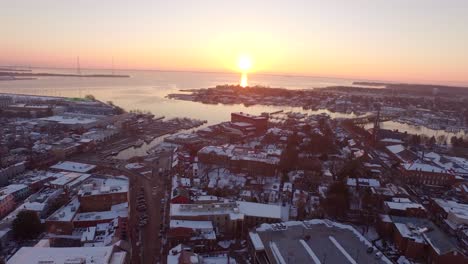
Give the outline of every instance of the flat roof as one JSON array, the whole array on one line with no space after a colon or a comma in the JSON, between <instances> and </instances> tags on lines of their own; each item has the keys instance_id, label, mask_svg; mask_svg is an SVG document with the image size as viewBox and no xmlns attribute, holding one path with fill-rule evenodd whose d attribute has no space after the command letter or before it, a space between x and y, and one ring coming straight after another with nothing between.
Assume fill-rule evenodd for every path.
<instances>
[{"instance_id":1,"label":"flat roof","mask_svg":"<svg viewBox=\"0 0 468 264\"><path fill-rule=\"evenodd\" d=\"M213 225L211 221L198 221L180 220L171 220L170 223L170 228L177 228L181 227L195 229L213 229Z\"/></svg>"},{"instance_id":2,"label":"flat roof","mask_svg":"<svg viewBox=\"0 0 468 264\"><path fill-rule=\"evenodd\" d=\"M108 247L70 247L66 248L56 247L23 247L14 255L8 260L7 264L43 263L79 263L83 263L104 264L110 264L113 254L113 245Z\"/></svg>"},{"instance_id":3,"label":"flat roof","mask_svg":"<svg viewBox=\"0 0 468 264\"><path fill-rule=\"evenodd\" d=\"M74 217L73 222L91 221L100 220L110 220L114 219L118 217L128 217L128 212L127 208L126 208L114 211L113 210L109 211L93 212L79 213Z\"/></svg>"},{"instance_id":4,"label":"flat roof","mask_svg":"<svg viewBox=\"0 0 468 264\"><path fill-rule=\"evenodd\" d=\"M238 202L224 203L196 204L170 204L170 213L171 217L184 216L213 215L229 215L233 218L242 218L244 214L247 216L271 218L286 220L289 218L289 207L287 206L275 205L258 203L237 201Z\"/></svg>"},{"instance_id":5,"label":"flat roof","mask_svg":"<svg viewBox=\"0 0 468 264\"><path fill-rule=\"evenodd\" d=\"M249 234L252 243L257 250L262 250L262 245L266 254L272 263L393 263L384 256L376 259L376 255L379 251L366 239L356 230L352 226L325 220L317 219L302 222L294 221L286 222L279 224L263 224L252 233L258 235L258 239L255 235ZM367 253L368 247L373 247L373 254Z\"/></svg>"},{"instance_id":6,"label":"flat roof","mask_svg":"<svg viewBox=\"0 0 468 264\"><path fill-rule=\"evenodd\" d=\"M410 217L390 216L395 225L398 229L402 235L410 237L418 241L423 240L431 246L437 254L441 255L449 252L456 251L460 251L456 245L456 241L450 237L438 228L434 223L427 219L421 218Z\"/></svg>"},{"instance_id":7,"label":"flat roof","mask_svg":"<svg viewBox=\"0 0 468 264\"><path fill-rule=\"evenodd\" d=\"M69 161L62 161L64 162L59 162L56 164L50 167L52 169L68 171L75 172L86 173L92 170L97 167L94 165L88 164L75 162Z\"/></svg>"},{"instance_id":8,"label":"flat roof","mask_svg":"<svg viewBox=\"0 0 468 264\"><path fill-rule=\"evenodd\" d=\"M91 124L99 120L95 118L94 118L78 116L72 116L57 115L53 116L41 118L40 119L40 120L54 122L65 125L70 125L83 124L81 125L87 124Z\"/></svg>"},{"instance_id":9,"label":"flat roof","mask_svg":"<svg viewBox=\"0 0 468 264\"><path fill-rule=\"evenodd\" d=\"M53 213L46 221L60 221L67 222L71 221L76 214L79 208L80 204L80 203L77 197L74 197L71 202L70 202Z\"/></svg>"}]
</instances>

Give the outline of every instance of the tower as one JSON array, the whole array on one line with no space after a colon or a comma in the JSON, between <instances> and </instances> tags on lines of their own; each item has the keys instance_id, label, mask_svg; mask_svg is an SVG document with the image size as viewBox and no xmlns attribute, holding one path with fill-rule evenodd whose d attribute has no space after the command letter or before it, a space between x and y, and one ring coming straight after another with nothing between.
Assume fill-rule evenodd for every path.
<instances>
[{"instance_id":1,"label":"tower","mask_svg":"<svg viewBox=\"0 0 468 264\"><path fill-rule=\"evenodd\" d=\"M378 134L380 129L380 111L381 107L380 104L376 103L375 102L374 106L377 111L374 121L373 132L373 141L376 142L377 142L378 138Z\"/></svg>"},{"instance_id":2,"label":"tower","mask_svg":"<svg viewBox=\"0 0 468 264\"><path fill-rule=\"evenodd\" d=\"M77 75L81 75L81 74L80 59L78 55L76 63L77 69Z\"/></svg>"}]
</instances>

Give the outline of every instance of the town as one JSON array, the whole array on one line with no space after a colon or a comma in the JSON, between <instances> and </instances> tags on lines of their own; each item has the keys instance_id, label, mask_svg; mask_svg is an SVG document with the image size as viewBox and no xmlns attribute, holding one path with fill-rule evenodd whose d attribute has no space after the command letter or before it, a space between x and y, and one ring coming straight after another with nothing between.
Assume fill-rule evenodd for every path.
<instances>
[{"instance_id":1,"label":"town","mask_svg":"<svg viewBox=\"0 0 468 264\"><path fill-rule=\"evenodd\" d=\"M468 263L468 156L465 149L468 144L459 134L467 130L467 105L463 98L449 99L443 89L435 88L427 94L414 94L411 90L333 87L308 91L226 85L210 89L193 90L168 97L175 99L214 104L275 105L281 107L297 107L298 111L279 111L257 114L233 111L230 120L216 124L182 117L171 119L139 111L126 111L111 102L100 102L91 95L81 98L69 98L4 94L0 95L0 232L0 248L4 263L95 263L118 264L135 263L202 264L229 263ZM453 136L436 137L385 129L381 124L391 120L448 132ZM325 113L316 113L316 109L327 109L331 112L355 113L346 118L334 118Z\"/></svg>"}]
</instances>

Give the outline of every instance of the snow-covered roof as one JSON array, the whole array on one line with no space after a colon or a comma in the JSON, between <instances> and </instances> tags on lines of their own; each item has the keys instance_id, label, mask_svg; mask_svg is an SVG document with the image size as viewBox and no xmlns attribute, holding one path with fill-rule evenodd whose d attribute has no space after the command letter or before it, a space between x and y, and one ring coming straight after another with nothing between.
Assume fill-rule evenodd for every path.
<instances>
[{"instance_id":1,"label":"snow-covered roof","mask_svg":"<svg viewBox=\"0 0 468 264\"><path fill-rule=\"evenodd\" d=\"M388 150L394 154L400 153L401 151L405 150L404 146L400 144L396 145L393 145L385 147L388 149Z\"/></svg>"},{"instance_id":2,"label":"snow-covered roof","mask_svg":"<svg viewBox=\"0 0 468 264\"><path fill-rule=\"evenodd\" d=\"M437 198L433 198L434 201L448 213L454 214L457 218L468 220L468 204L460 203L459 203L455 201L445 200Z\"/></svg>"},{"instance_id":3,"label":"snow-covered roof","mask_svg":"<svg viewBox=\"0 0 468 264\"><path fill-rule=\"evenodd\" d=\"M370 242L358 231L349 225L321 219L315 219L301 222L296 221L268 224L263 224L254 231L249 234L249 238L256 251L264 250L267 258L275 263L284 263L293 256L295 263L319 263L326 255L327 263L359 263L376 263L393 263L380 253L378 249ZM369 247L373 248L373 254L366 253ZM380 257L375 257L378 252Z\"/></svg>"},{"instance_id":4,"label":"snow-covered roof","mask_svg":"<svg viewBox=\"0 0 468 264\"><path fill-rule=\"evenodd\" d=\"M236 201L238 202L222 203L200 204L171 204L170 211L171 217L186 216L216 215L229 215L233 217L242 217L241 215L279 219L287 220L289 217L289 207L285 206L266 204L248 202Z\"/></svg>"},{"instance_id":5,"label":"snow-covered roof","mask_svg":"<svg viewBox=\"0 0 468 264\"><path fill-rule=\"evenodd\" d=\"M97 195L109 193L124 193L128 192L129 183L128 179L108 177L95 176L88 179L82 184L81 188L78 193L80 196L84 196Z\"/></svg>"},{"instance_id":6,"label":"snow-covered roof","mask_svg":"<svg viewBox=\"0 0 468 264\"><path fill-rule=\"evenodd\" d=\"M196 230L213 230L213 225L211 221L200 221L180 220L171 220L170 223L170 228L176 228L180 227L189 228Z\"/></svg>"},{"instance_id":7,"label":"snow-covered roof","mask_svg":"<svg viewBox=\"0 0 468 264\"><path fill-rule=\"evenodd\" d=\"M421 204L410 202L392 202L386 201L384 202L387 206L387 207L393 210L404 210L402 211L409 209L420 209L425 210L425 209Z\"/></svg>"},{"instance_id":8,"label":"snow-covered roof","mask_svg":"<svg viewBox=\"0 0 468 264\"><path fill-rule=\"evenodd\" d=\"M74 222L87 221L111 220L116 218L119 217L128 217L128 212L127 207L123 209L114 211L113 210L109 211L91 212L80 213L76 214L76 215L73 220Z\"/></svg>"},{"instance_id":9,"label":"snow-covered roof","mask_svg":"<svg viewBox=\"0 0 468 264\"><path fill-rule=\"evenodd\" d=\"M49 183L51 184L51 185L64 187L65 186L74 186L79 183L84 181L88 178L91 177L91 174L84 173L70 172L63 172L55 174L55 175L59 177Z\"/></svg>"},{"instance_id":10,"label":"snow-covered roof","mask_svg":"<svg viewBox=\"0 0 468 264\"><path fill-rule=\"evenodd\" d=\"M260 251L265 249L264 245L258 233L250 232L249 231L249 236L252 243L256 251Z\"/></svg>"},{"instance_id":11,"label":"snow-covered roof","mask_svg":"<svg viewBox=\"0 0 468 264\"><path fill-rule=\"evenodd\" d=\"M446 171L445 169L438 166L433 165L428 163L422 162L418 160L412 163L404 163L402 164L405 169L411 171L418 171L429 172L442 173L446 173Z\"/></svg>"},{"instance_id":12,"label":"snow-covered roof","mask_svg":"<svg viewBox=\"0 0 468 264\"><path fill-rule=\"evenodd\" d=\"M380 187L380 183L379 180L370 178L357 178L359 179L353 178L348 178L347 181L347 185L350 186L356 186L358 182L360 187ZM356 181L357 180L359 181Z\"/></svg>"},{"instance_id":13,"label":"snow-covered roof","mask_svg":"<svg viewBox=\"0 0 468 264\"><path fill-rule=\"evenodd\" d=\"M97 166L89 164L75 162L69 161L62 161L64 162L60 162L50 167L52 169L67 171L83 173L86 173L92 170Z\"/></svg>"},{"instance_id":14,"label":"snow-covered roof","mask_svg":"<svg viewBox=\"0 0 468 264\"><path fill-rule=\"evenodd\" d=\"M71 202L57 210L48 218L47 217L47 221L61 221L66 222L71 221L76 214L79 208L80 204L80 203L77 197L74 197Z\"/></svg>"},{"instance_id":15,"label":"snow-covered roof","mask_svg":"<svg viewBox=\"0 0 468 264\"><path fill-rule=\"evenodd\" d=\"M22 247L13 257L8 260L7 264L43 263L82 263L105 264L112 264L111 261L114 249L112 245L108 247Z\"/></svg>"}]
</instances>

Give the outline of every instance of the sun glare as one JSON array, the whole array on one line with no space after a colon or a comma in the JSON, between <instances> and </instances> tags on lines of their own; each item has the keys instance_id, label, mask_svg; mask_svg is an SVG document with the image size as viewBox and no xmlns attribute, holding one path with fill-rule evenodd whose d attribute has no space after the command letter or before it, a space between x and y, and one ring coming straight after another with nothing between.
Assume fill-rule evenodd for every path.
<instances>
[{"instance_id":1,"label":"sun glare","mask_svg":"<svg viewBox=\"0 0 468 264\"><path fill-rule=\"evenodd\" d=\"M239 57L238 61L238 65L239 69L243 72L245 72L249 71L252 67L252 61L250 57L246 55L243 55Z\"/></svg>"}]
</instances>

